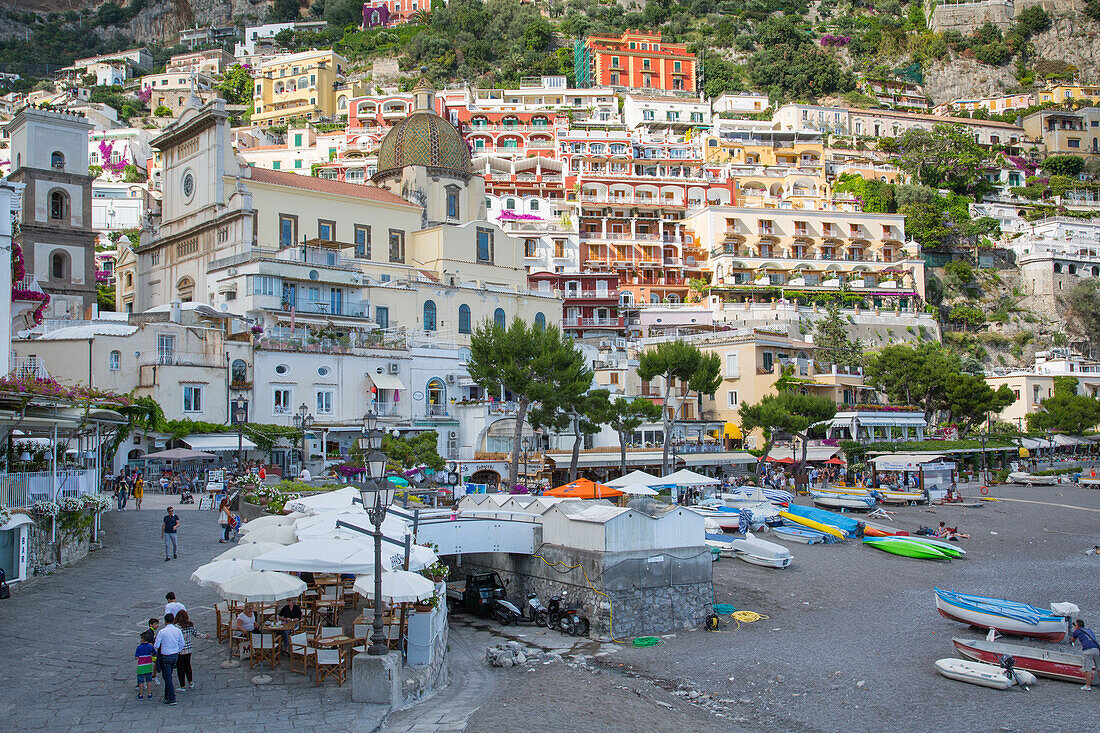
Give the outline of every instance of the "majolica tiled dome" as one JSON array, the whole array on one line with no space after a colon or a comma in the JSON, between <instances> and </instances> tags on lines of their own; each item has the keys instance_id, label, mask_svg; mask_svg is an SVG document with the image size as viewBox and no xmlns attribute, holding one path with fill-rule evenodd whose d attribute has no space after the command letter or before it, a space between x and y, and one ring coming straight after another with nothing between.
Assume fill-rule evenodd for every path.
<instances>
[{"instance_id":1,"label":"majolica tiled dome","mask_svg":"<svg viewBox=\"0 0 1100 733\"><path fill-rule=\"evenodd\" d=\"M424 100L431 100L431 90L426 81L422 80L413 91L416 110L392 128L382 141L378 156L378 173L399 169L412 165L445 168L469 173L471 168L470 151L458 130L447 121L430 110L430 104L424 104Z\"/></svg>"}]
</instances>

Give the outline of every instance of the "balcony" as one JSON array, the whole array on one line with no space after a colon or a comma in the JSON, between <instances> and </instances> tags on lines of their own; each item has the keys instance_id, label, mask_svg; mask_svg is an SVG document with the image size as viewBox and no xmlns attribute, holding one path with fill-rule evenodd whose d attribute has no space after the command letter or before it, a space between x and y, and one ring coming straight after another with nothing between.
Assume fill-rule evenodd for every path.
<instances>
[{"instance_id":1,"label":"balcony","mask_svg":"<svg viewBox=\"0 0 1100 733\"><path fill-rule=\"evenodd\" d=\"M289 312L293 309L298 315L318 315L339 316L355 318L369 318L369 302L347 298L311 300L307 294L300 292L306 288L300 288L296 296L286 295L254 296L255 306L274 311Z\"/></svg>"},{"instance_id":2,"label":"balcony","mask_svg":"<svg viewBox=\"0 0 1100 733\"><path fill-rule=\"evenodd\" d=\"M22 379L28 378L33 379L49 379L50 377L45 367L45 363L41 360L35 357L15 357L11 359L11 369L10 376Z\"/></svg>"},{"instance_id":3,"label":"balcony","mask_svg":"<svg viewBox=\"0 0 1100 733\"><path fill-rule=\"evenodd\" d=\"M571 318L567 317L563 318L562 323L563 328L612 328L621 329L624 325L624 317L606 317L602 318L596 317L575 317Z\"/></svg>"},{"instance_id":4,"label":"balcony","mask_svg":"<svg viewBox=\"0 0 1100 733\"><path fill-rule=\"evenodd\" d=\"M138 358L138 366L164 366L210 368L220 368L225 366L225 355L200 352L186 352L171 350L159 350L141 353Z\"/></svg>"},{"instance_id":5,"label":"balcony","mask_svg":"<svg viewBox=\"0 0 1100 733\"><path fill-rule=\"evenodd\" d=\"M431 418L441 418L448 417L448 413L447 406L442 404L429 404L425 406L425 416Z\"/></svg>"}]
</instances>

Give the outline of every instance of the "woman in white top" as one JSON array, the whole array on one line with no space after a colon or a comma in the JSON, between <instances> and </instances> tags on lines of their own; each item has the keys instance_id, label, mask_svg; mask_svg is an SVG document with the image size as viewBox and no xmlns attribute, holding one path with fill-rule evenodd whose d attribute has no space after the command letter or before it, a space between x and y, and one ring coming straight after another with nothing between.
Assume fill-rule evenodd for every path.
<instances>
[{"instance_id":1,"label":"woman in white top","mask_svg":"<svg viewBox=\"0 0 1100 733\"><path fill-rule=\"evenodd\" d=\"M237 630L244 633L250 633L256 629L256 616L253 605L249 603L250 604L246 604L242 612L238 614L235 621Z\"/></svg>"}]
</instances>

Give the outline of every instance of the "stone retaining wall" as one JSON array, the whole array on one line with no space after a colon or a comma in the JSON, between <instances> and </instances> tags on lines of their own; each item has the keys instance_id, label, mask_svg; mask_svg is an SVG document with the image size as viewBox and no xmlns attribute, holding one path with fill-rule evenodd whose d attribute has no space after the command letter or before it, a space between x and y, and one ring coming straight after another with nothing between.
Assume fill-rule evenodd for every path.
<instances>
[{"instance_id":1,"label":"stone retaining wall","mask_svg":"<svg viewBox=\"0 0 1100 733\"><path fill-rule=\"evenodd\" d=\"M28 571L33 572L53 566L66 566L81 560L89 554L92 544L91 540L94 523L94 514L89 510L84 510L75 515L67 514L57 517L56 540L52 532L52 520L48 517L32 516L36 524L30 529L30 536L28 544Z\"/></svg>"},{"instance_id":2,"label":"stone retaining wall","mask_svg":"<svg viewBox=\"0 0 1100 733\"><path fill-rule=\"evenodd\" d=\"M464 555L456 573L461 580L468 573L497 571L505 582L509 599L520 607L529 593L537 593L544 604L553 596L561 596L566 604L580 606L582 615L588 618L594 633L626 638L693 628L704 622L713 601L713 591L710 552L698 547L688 547L654 553L648 552L603 553L583 551L552 545L543 545L535 556L498 553Z\"/></svg>"}]
</instances>

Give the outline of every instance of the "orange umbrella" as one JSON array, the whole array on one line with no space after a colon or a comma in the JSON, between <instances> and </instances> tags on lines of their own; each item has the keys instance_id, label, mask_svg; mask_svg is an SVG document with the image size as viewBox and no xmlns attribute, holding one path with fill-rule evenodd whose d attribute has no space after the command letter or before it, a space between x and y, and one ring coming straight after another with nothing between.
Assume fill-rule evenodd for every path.
<instances>
[{"instance_id":1,"label":"orange umbrella","mask_svg":"<svg viewBox=\"0 0 1100 733\"><path fill-rule=\"evenodd\" d=\"M836 457L832 457L825 461L824 463L828 465L842 465L840 466L846 465L844 461Z\"/></svg>"},{"instance_id":2,"label":"orange umbrella","mask_svg":"<svg viewBox=\"0 0 1100 733\"><path fill-rule=\"evenodd\" d=\"M608 498L623 496L623 492L611 487L596 483L584 477L574 482L568 483L545 492L544 496L579 499Z\"/></svg>"}]
</instances>

